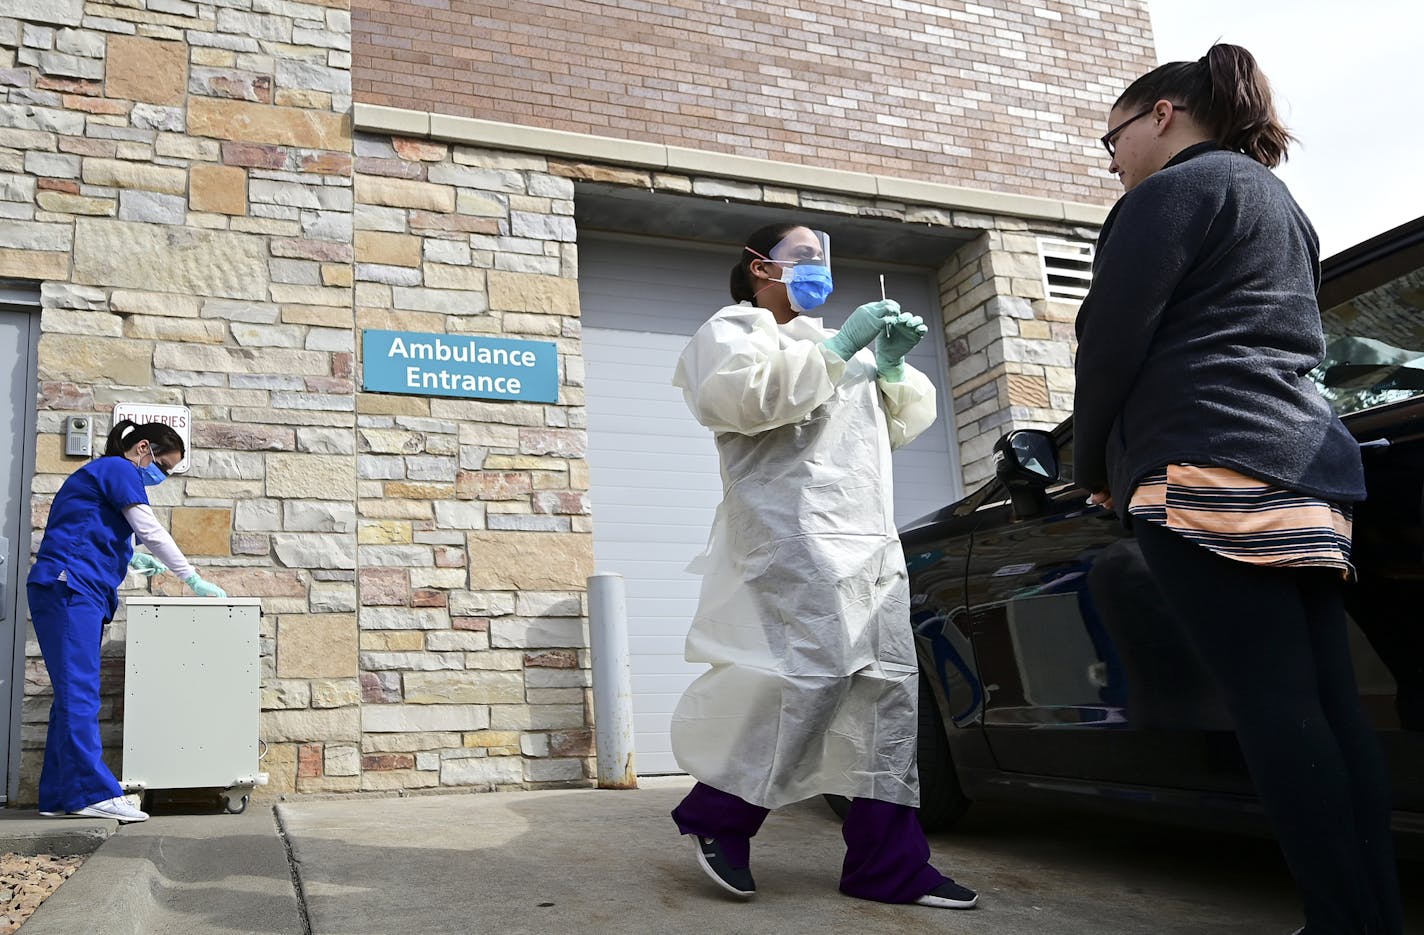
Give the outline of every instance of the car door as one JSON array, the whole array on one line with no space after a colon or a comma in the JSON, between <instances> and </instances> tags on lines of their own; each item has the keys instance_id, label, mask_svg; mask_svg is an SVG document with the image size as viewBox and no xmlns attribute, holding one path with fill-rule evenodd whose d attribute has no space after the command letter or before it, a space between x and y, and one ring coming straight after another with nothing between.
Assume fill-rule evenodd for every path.
<instances>
[{"instance_id":1,"label":"car door","mask_svg":"<svg viewBox=\"0 0 1424 935\"><path fill-rule=\"evenodd\" d=\"M1113 513L1085 504L1086 493L1069 482L1047 490L1042 511L1019 517L1007 503L986 510L974 532L967 567L969 627L984 693L982 721L995 762L1003 771L1066 779L1232 792L1249 792L1245 769L1216 690L1169 613L1134 540ZM1060 479L1071 479L1071 436L1065 426L1059 430Z\"/></svg>"},{"instance_id":2,"label":"car door","mask_svg":"<svg viewBox=\"0 0 1424 935\"><path fill-rule=\"evenodd\" d=\"M971 640L984 693L982 722L994 760L1005 772L1224 793L1250 793L1251 787L1219 696L1153 584L1135 544L1102 510L1084 508L1081 489L1060 487L1049 492L1043 511L1019 518L1004 504L987 511L973 535L966 573ZM1358 578L1345 589L1350 647L1363 710L1375 728L1389 764L1397 815L1424 828L1424 536L1424 224L1424 218L1327 261L1320 301L1326 342L1325 361L1311 376L1361 444L1368 498L1354 508L1354 560ZM1060 429L1061 455L1070 452L1069 435Z\"/></svg>"},{"instance_id":3,"label":"car door","mask_svg":"<svg viewBox=\"0 0 1424 935\"><path fill-rule=\"evenodd\" d=\"M1375 728L1387 758L1397 813L1412 814L1415 825L1424 828L1424 619L1424 395L1424 221L1424 217L1331 258L1325 265L1321 301L1326 344L1326 360L1312 374L1328 401L1361 443L1368 497L1355 507L1353 557L1358 579L1346 588L1345 603L1351 619L1350 638L1362 708Z\"/></svg>"},{"instance_id":4,"label":"car door","mask_svg":"<svg viewBox=\"0 0 1424 935\"><path fill-rule=\"evenodd\" d=\"M1424 494L1424 397L1351 422L1367 443L1363 450L1369 498L1355 508L1354 560L1359 579L1346 588L1345 603L1351 620L1350 639L1362 707L1380 739L1390 771L1396 809L1415 813L1424 821L1424 619L1424 528L1420 528Z\"/></svg>"}]
</instances>

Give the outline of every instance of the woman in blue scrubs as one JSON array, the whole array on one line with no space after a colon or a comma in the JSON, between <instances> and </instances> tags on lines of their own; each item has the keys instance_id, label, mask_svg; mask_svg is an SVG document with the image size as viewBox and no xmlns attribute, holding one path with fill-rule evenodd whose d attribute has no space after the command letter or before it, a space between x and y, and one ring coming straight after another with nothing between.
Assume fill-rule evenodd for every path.
<instances>
[{"instance_id":1,"label":"woman in blue scrubs","mask_svg":"<svg viewBox=\"0 0 1424 935\"><path fill-rule=\"evenodd\" d=\"M39 790L39 809L44 815L112 818L125 822L146 820L147 814L127 803L112 772L103 761L98 719L100 703L100 651L103 629L118 608L118 589L130 566L151 577L170 568L200 597L226 597L224 590L201 578L154 517L145 488L160 483L185 455L185 443L171 427L157 423L141 425L122 419L108 436L104 456L83 465L66 480L54 498L36 560L26 581L31 618L54 690ZM133 552L135 535L158 558Z\"/></svg>"}]
</instances>

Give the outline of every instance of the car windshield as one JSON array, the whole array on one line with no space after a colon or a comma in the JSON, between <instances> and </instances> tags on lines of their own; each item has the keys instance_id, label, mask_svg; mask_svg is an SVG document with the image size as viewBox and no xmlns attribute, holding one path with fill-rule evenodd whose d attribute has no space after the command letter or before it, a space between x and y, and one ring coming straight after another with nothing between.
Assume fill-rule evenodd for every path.
<instances>
[{"instance_id":1,"label":"car windshield","mask_svg":"<svg viewBox=\"0 0 1424 935\"><path fill-rule=\"evenodd\" d=\"M1323 312L1322 321L1326 339L1325 360L1309 374L1338 416L1418 396L1424 395L1424 269L1415 269Z\"/></svg>"}]
</instances>

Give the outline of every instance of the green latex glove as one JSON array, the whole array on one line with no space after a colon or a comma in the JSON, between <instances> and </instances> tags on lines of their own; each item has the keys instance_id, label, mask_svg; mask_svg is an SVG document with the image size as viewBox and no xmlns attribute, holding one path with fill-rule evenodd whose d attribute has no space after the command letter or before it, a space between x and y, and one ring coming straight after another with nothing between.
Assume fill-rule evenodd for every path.
<instances>
[{"instance_id":1,"label":"green latex glove","mask_svg":"<svg viewBox=\"0 0 1424 935\"><path fill-rule=\"evenodd\" d=\"M197 596L216 598L227 598L226 592L218 586L201 578L198 574L194 573L183 581Z\"/></svg>"},{"instance_id":2,"label":"green latex glove","mask_svg":"<svg viewBox=\"0 0 1424 935\"><path fill-rule=\"evenodd\" d=\"M888 382L900 382L904 377L904 356L918 344L928 330L921 317L908 313L901 312L885 316L882 321L888 333L878 337L876 343L876 361L878 374Z\"/></svg>"},{"instance_id":3,"label":"green latex glove","mask_svg":"<svg viewBox=\"0 0 1424 935\"><path fill-rule=\"evenodd\" d=\"M846 362L860 350L868 346L884 329L884 318L899 313L899 305L892 300L882 300L860 306L853 312L839 332L825 341L824 345Z\"/></svg>"},{"instance_id":4,"label":"green latex glove","mask_svg":"<svg viewBox=\"0 0 1424 935\"><path fill-rule=\"evenodd\" d=\"M170 570L162 563L149 554L139 552L135 552L129 563L129 567L150 578Z\"/></svg>"}]
</instances>

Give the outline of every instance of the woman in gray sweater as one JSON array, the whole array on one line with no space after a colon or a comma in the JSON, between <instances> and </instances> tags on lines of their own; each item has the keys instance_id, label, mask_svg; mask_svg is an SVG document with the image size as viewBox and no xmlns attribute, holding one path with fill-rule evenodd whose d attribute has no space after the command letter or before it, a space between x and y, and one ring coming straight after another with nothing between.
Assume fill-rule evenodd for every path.
<instances>
[{"instance_id":1,"label":"woman in gray sweater","mask_svg":"<svg viewBox=\"0 0 1424 935\"><path fill-rule=\"evenodd\" d=\"M1358 703L1340 589L1350 576L1350 508L1366 493L1358 446L1306 376L1323 359L1324 347L1318 304L1318 240L1308 219L1270 169L1282 162L1292 139L1276 117L1269 86L1247 50L1217 43L1199 61L1164 64L1131 84L1110 110L1102 142L1126 191L1107 218L1099 239L1092 286L1078 314L1074 443L1076 479L1133 527L1144 557L1231 708L1243 754L1305 904L1306 935L1398 935L1403 929L1390 829L1390 791L1379 745Z\"/></svg>"}]
</instances>

